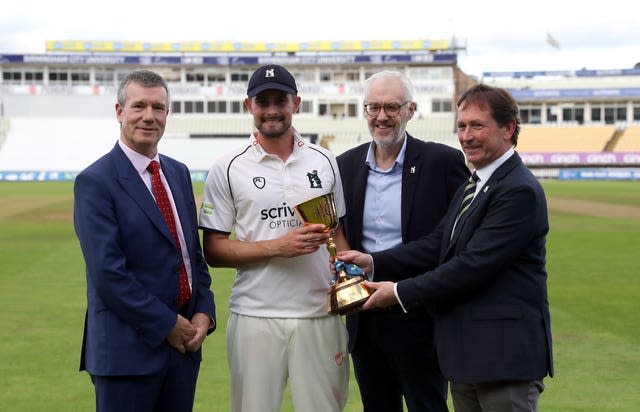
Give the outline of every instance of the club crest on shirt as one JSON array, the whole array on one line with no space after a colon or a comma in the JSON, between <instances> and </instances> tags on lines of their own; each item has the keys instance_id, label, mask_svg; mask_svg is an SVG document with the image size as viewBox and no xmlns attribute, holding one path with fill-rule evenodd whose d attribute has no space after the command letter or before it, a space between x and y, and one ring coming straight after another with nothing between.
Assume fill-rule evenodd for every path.
<instances>
[{"instance_id":1,"label":"club crest on shirt","mask_svg":"<svg viewBox=\"0 0 640 412\"><path fill-rule=\"evenodd\" d=\"M253 179L253 183L258 189L262 189L264 188L266 183L266 179L263 177L254 177Z\"/></svg>"},{"instance_id":2,"label":"club crest on shirt","mask_svg":"<svg viewBox=\"0 0 640 412\"><path fill-rule=\"evenodd\" d=\"M307 176L309 180L310 186L310 188L322 188L322 183L319 177L318 178L318 174L317 170L313 170L313 171L307 173Z\"/></svg>"},{"instance_id":3,"label":"club crest on shirt","mask_svg":"<svg viewBox=\"0 0 640 412\"><path fill-rule=\"evenodd\" d=\"M343 352L337 352L334 357L336 365L339 367L341 367L344 361L345 357Z\"/></svg>"}]
</instances>

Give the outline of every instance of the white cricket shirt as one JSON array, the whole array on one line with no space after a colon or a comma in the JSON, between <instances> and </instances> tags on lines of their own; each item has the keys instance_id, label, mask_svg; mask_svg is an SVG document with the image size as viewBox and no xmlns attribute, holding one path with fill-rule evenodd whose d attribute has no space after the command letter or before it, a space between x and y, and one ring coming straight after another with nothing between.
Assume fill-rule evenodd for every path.
<instances>
[{"instance_id":1,"label":"white cricket shirt","mask_svg":"<svg viewBox=\"0 0 640 412\"><path fill-rule=\"evenodd\" d=\"M252 134L248 143L216 159L210 170L205 185L199 223L201 228L230 233L234 230L236 239L243 241L257 241L277 238L302 225L295 212L294 206L315 197L334 191L337 213L340 218L345 214L345 208L341 180L335 158L331 152L319 146L305 142L296 131L293 152L284 163L277 155L269 154L263 150ZM292 258L273 258L237 269L237 274L233 284L230 299L230 310L237 314L261 317L284 318L306 318L327 316L327 294L332 276L329 269L329 255L326 247L321 247L317 252Z\"/></svg>"}]
</instances>

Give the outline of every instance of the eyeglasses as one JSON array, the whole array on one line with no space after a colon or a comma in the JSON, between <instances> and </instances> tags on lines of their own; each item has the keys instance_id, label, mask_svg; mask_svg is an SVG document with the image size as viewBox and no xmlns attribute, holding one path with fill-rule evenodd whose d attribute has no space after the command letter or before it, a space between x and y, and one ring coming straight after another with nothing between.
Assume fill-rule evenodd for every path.
<instances>
[{"instance_id":1,"label":"eyeglasses","mask_svg":"<svg viewBox=\"0 0 640 412\"><path fill-rule=\"evenodd\" d=\"M382 105L373 103L369 104L364 104L365 111L369 116L374 117L378 115L383 108L388 117L394 117L398 115L402 107L411 102L407 101L402 104L386 104Z\"/></svg>"}]
</instances>

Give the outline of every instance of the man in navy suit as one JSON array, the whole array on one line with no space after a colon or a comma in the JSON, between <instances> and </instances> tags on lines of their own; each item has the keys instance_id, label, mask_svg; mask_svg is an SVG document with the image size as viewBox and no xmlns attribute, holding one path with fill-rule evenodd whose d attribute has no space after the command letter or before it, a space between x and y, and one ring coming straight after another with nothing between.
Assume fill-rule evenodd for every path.
<instances>
[{"instance_id":1,"label":"man in navy suit","mask_svg":"<svg viewBox=\"0 0 640 412\"><path fill-rule=\"evenodd\" d=\"M461 151L441 144L416 139L406 132L407 123L414 115L417 106L412 100L413 86L407 77L397 71L382 71L371 76L365 83L365 115L373 142L363 144L344 153L337 158L342 179L347 210L342 222L350 247L370 253L387 249L416 239L431 232L445 213L455 192L466 179L469 172ZM360 391L364 412L403 412L403 398L410 412L436 412L447 411L447 384L438 367L433 344L433 320L425 309L405 313L397 306L383 311L366 311L346 316L346 321L349 334L349 346ZM376 273L375 281L399 281L402 273Z\"/></svg>"},{"instance_id":2,"label":"man in navy suit","mask_svg":"<svg viewBox=\"0 0 640 412\"><path fill-rule=\"evenodd\" d=\"M89 372L95 389L97 411L131 412L152 411L192 411L203 340L215 327L215 308L209 272L202 255L197 228L196 210L189 170L185 165L158 153L157 146L163 134L169 109L169 94L166 82L156 73L143 70L128 74L119 86L115 108L117 120L120 124L120 138L113 149L79 174L74 185L74 223L86 264L87 294L88 306L86 315L80 369ZM167 223L154 197L160 184L166 190L165 208L173 217L173 224ZM149 168L152 161L159 162L160 174L153 183ZM185 303L178 300L181 273L185 275Z\"/></svg>"},{"instance_id":3,"label":"man in navy suit","mask_svg":"<svg viewBox=\"0 0 640 412\"><path fill-rule=\"evenodd\" d=\"M459 141L468 160L475 169L471 179L460 188L448 211L432 234L405 245L369 255L351 251L338 253L338 259L355 263L376 274L399 273L415 277L399 281L369 282L365 284L374 291L363 309L382 308L399 304L407 314L426 306L434 315L436 350L443 373L450 381L455 412L488 411L536 411L544 377L553 375L550 318L546 281L546 237L549 228L545 195L538 181L526 167L514 149L520 128L517 103L506 90L479 84L466 91L457 102L457 124Z\"/></svg>"}]
</instances>

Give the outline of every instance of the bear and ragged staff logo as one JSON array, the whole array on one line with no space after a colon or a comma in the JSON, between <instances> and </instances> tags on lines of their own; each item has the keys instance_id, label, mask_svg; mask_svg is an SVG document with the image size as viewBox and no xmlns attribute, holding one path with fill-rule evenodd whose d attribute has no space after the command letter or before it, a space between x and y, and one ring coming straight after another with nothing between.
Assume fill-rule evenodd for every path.
<instances>
[{"instance_id":1,"label":"bear and ragged staff logo","mask_svg":"<svg viewBox=\"0 0 640 412\"><path fill-rule=\"evenodd\" d=\"M319 177L318 178L318 174L317 170L313 170L313 171L307 173L307 176L309 180L310 186L310 188L322 188L322 183Z\"/></svg>"}]
</instances>

